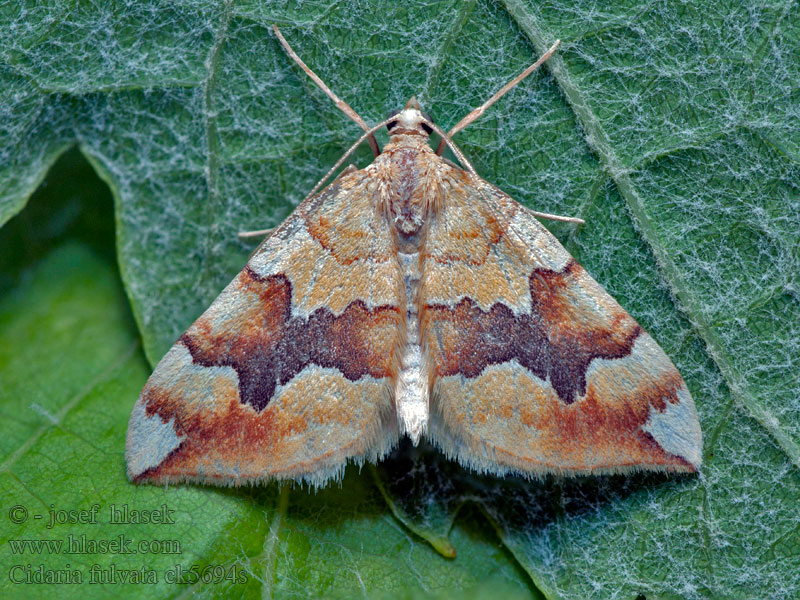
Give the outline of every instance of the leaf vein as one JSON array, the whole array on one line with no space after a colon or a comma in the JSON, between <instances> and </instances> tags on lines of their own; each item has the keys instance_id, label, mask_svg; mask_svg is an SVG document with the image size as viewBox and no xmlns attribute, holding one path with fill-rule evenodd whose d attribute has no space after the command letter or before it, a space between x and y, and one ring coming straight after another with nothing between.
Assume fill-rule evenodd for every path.
<instances>
[{"instance_id":1,"label":"leaf vein","mask_svg":"<svg viewBox=\"0 0 800 600\"><path fill-rule=\"evenodd\" d=\"M129 360L139 346L139 342L137 338L121 356L96 375L93 379L68 401L64 404L60 410L43 424L10 456L0 466L0 473L9 471L13 466L47 431L63 422L64 418L98 385L106 380L128 360Z\"/></svg>"}]
</instances>

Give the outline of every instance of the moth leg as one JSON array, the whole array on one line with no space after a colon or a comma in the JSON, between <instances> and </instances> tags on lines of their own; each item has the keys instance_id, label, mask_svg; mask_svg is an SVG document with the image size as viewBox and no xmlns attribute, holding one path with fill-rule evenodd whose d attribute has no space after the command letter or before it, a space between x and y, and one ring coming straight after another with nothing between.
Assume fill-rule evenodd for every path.
<instances>
[{"instance_id":1,"label":"moth leg","mask_svg":"<svg viewBox=\"0 0 800 600\"><path fill-rule=\"evenodd\" d=\"M255 237L263 237L269 234L275 230L275 227L269 228L260 230L244 231L237 234L240 239L245 239Z\"/></svg>"},{"instance_id":2,"label":"moth leg","mask_svg":"<svg viewBox=\"0 0 800 600\"><path fill-rule=\"evenodd\" d=\"M333 181L335 182L345 176L353 173L359 170L355 165L356 164L350 163Z\"/></svg>"},{"instance_id":3,"label":"moth leg","mask_svg":"<svg viewBox=\"0 0 800 600\"><path fill-rule=\"evenodd\" d=\"M534 216L541 219L547 219L557 221L567 222L579 224L583 224L586 222L584 220L576 217L570 217L550 214L531 210L526 208L527 211Z\"/></svg>"}]
</instances>

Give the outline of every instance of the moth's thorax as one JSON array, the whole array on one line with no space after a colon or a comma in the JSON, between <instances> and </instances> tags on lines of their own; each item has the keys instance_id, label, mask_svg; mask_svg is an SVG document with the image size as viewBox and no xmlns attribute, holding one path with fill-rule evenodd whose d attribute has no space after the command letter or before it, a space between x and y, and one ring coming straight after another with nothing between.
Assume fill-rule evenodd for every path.
<instances>
[{"instance_id":1,"label":"moth's thorax","mask_svg":"<svg viewBox=\"0 0 800 600\"><path fill-rule=\"evenodd\" d=\"M414 247L419 245L424 226L436 204L439 188L438 182L439 176L437 166L440 160L428 145L428 137L415 132L392 135L389 143L375 163L379 163L378 176L381 180L379 188L382 192L381 201L395 231L398 244L401 248Z\"/></svg>"}]
</instances>

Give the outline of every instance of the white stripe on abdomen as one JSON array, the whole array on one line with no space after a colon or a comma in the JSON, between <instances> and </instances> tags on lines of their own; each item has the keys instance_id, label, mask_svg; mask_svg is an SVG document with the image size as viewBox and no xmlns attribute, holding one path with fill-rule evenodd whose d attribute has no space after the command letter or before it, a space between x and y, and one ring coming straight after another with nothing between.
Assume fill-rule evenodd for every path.
<instances>
[{"instance_id":1,"label":"white stripe on abdomen","mask_svg":"<svg viewBox=\"0 0 800 600\"><path fill-rule=\"evenodd\" d=\"M401 352L401 370L398 377L395 390L396 407L401 433L407 433L416 446L421 435L427 432L429 410L428 395L428 375L420 344L418 305L417 299L421 274L419 252L407 253L397 252L406 287L407 325L406 343Z\"/></svg>"}]
</instances>

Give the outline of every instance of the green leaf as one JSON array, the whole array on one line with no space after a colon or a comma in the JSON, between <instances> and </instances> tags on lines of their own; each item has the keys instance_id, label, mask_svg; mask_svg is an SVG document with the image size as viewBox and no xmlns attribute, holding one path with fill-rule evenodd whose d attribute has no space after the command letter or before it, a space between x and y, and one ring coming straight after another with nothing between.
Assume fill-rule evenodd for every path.
<instances>
[{"instance_id":1,"label":"green leaf","mask_svg":"<svg viewBox=\"0 0 800 600\"><path fill-rule=\"evenodd\" d=\"M396 492L391 504L406 519L403 507L431 504L411 528L442 541L453 511L466 497L483 506L516 558L548 597L757 597L793 598L799 595L800 535L795 508L800 500L800 220L798 99L800 19L796 2L615 3L605 8L588 3L452 2L258 4L253 2L133 4L33 3L0 7L0 211L0 223L18 212L61 152L76 143L113 190L120 271L152 364L241 267L252 247L237 241L235 231L275 226L360 133L284 54L267 27L276 21L301 57L368 122L376 122L414 94L445 129L529 64L554 38L562 38L560 53L456 138L481 175L536 210L584 217L585 227L551 226L570 251L655 338L675 361L697 402L705 439L704 471L696 478L502 484L455 472L455 495ZM30 419L6 440L11 454L38 426ZM204 499L231 496L194 487ZM361 166L370 160L366 147L352 159ZM37 400L51 414L64 406ZM34 371L38 356L21 365ZM116 435L124 438L124 415Z\"/></svg>"}]
</instances>

